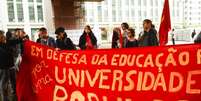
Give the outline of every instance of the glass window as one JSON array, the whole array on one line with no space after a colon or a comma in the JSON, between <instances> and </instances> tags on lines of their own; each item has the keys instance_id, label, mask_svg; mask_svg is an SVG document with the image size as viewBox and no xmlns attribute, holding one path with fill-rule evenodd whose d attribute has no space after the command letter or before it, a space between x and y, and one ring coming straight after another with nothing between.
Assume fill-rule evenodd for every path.
<instances>
[{"instance_id":1,"label":"glass window","mask_svg":"<svg viewBox=\"0 0 201 101\"><path fill-rule=\"evenodd\" d=\"M119 15L118 13L118 21L122 21L122 10L120 8L118 11Z\"/></svg>"},{"instance_id":2,"label":"glass window","mask_svg":"<svg viewBox=\"0 0 201 101\"><path fill-rule=\"evenodd\" d=\"M42 0L37 0L38 3L42 3Z\"/></svg>"},{"instance_id":3,"label":"glass window","mask_svg":"<svg viewBox=\"0 0 201 101\"><path fill-rule=\"evenodd\" d=\"M119 0L117 1L118 7L121 7L121 0Z\"/></svg>"},{"instance_id":4,"label":"glass window","mask_svg":"<svg viewBox=\"0 0 201 101\"><path fill-rule=\"evenodd\" d=\"M141 0L138 0L138 4L140 7L141 3ZM156 1L157 1L158 0L156 0Z\"/></svg>"},{"instance_id":5,"label":"glass window","mask_svg":"<svg viewBox=\"0 0 201 101\"><path fill-rule=\"evenodd\" d=\"M33 2L33 0L28 0L28 2Z\"/></svg>"},{"instance_id":6,"label":"glass window","mask_svg":"<svg viewBox=\"0 0 201 101\"><path fill-rule=\"evenodd\" d=\"M158 6L158 0L155 0L155 5Z\"/></svg>"},{"instance_id":7,"label":"glass window","mask_svg":"<svg viewBox=\"0 0 201 101\"><path fill-rule=\"evenodd\" d=\"M150 3L150 4L153 8L153 0L151 0Z\"/></svg>"},{"instance_id":8,"label":"glass window","mask_svg":"<svg viewBox=\"0 0 201 101\"><path fill-rule=\"evenodd\" d=\"M108 20L108 9L104 9L104 21L107 22Z\"/></svg>"},{"instance_id":9,"label":"glass window","mask_svg":"<svg viewBox=\"0 0 201 101\"><path fill-rule=\"evenodd\" d=\"M147 1L145 0L143 0L144 5L146 8L147 4Z\"/></svg>"},{"instance_id":10,"label":"glass window","mask_svg":"<svg viewBox=\"0 0 201 101\"><path fill-rule=\"evenodd\" d=\"M129 5L129 0L125 0L125 5Z\"/></svg>"},{"instance_id":11,"label":"glass window","mask_svg":"<svg viewBox=\"0 0 201 101\"><path fill-rule=\"evenodd\" d=\"M129 9L125 9L127 10L125 12L127 17L129 17Z\"/></svg>"},{"instance_id":12,"label":"glass window","mask_svg":"<svg viewBox=\"0 0 201 101\"><path fill-rule=\"evenodd\" d=\"M180 13L178 9L177 11L177 16L178 18Z\"/></svg>"},{"instance_id":13,"label":"glass window","mask_svg":"<svg viewBox=\"0 0 201 101\"><path fill-rule=\"evenodd\" d=\"M136 17L135 16L135 11L136 10L132 9L131 14L132 18Z\"/></svg>"},{"instance_id":14,"label":"glass window","mask_svg":"<svg viewBox=\"0 0 201 101\"><path fill-rule=\"evenodd\" d=\"M114 0L112 0L112 6L116 6L116 1Z\"/></svg>"},{"instance_id":15,"label":"glass window","mask_svg":"<svg viewBox=\"0 0 201 101\"><path fill-rule=\"evenodd\" d=\"M116 11L114 10L112 11L113 21L116 22Z\"/></svg>"},{"instance_id":16,"label":"glass window","mask_svg":"<svg viewBox=\"0 0 201 101\"><path fill-rule=\"evenodd\" d=\"M152 7L150 14L152 17L153 15L153 9Z\"/></svg>"},{"instance_id":17,"label":"glass window","mask_svg":"<svg viewBox=\"0 0 201 101\"><path fill-rule=\"evenodd\" d=\"M31 40L36 41L36 35L38 32L39 28L31 28Z\"/></svg>"},{"instance_id":18,"label":"glass window","mask_svg":"<svg viewBox=\"0 0 201 101\"><path fill-rule=\"evenodd\" d=\"M29 18L30 22L35 22L35 11L34 13L35 9L34 11L34 5L29 5Z\"/></svg>"},{"instance_id":19,"label":"glass window","mask_svg":"<svg viewBox=\"0 0 201 101\"><path fill-rule=\"evenodd\" d=\"M155 16L158 17L158 9L155 9Z\"/></svg>"},{"instance_id":20,"label":"glass window","mask_svg":"<svg viewBox=\"0 0 201 101\"><path fill-rule=\"evenodd\" d=\"M101 22L102 22L102 6L98 6L97 10L98 8L98 21Z\"/></svg>"},{"instance_id":21,"label":"glass window","mask_svg":"<svg viewBox=\"0 0 201 101\"><path fill-rule=\"evenodd\" d=\"M38 18L38 22L43 22L43 9L41 5L38 5L37 8Z\"/></svg>"},{"instance_id":22,"label":"glass window","mask_svg":"<svg viewBox=\"0 0 201 101\"><path fill-rule=\"evenodd\" d=\"M94 18L92 17L90 17L89 22L94 22Z\"/></svg>"},{"instance_id":23,"label":"glass window","mask_svg":"<svg viewBox=\"0 0 201 101\"><path fill-rule=\"evenodd\" d=\"M141 17L141 10L138 10L138 16Z\"/></svg>"},{"instance_id":24,"label":"glass window","mask_svg":"<svg viewBox=\"0 0 201 101\"><path fill-rule=\"evenodd\" d=\"M146 11L143 12L144 14L145 19L147 16L147 12Z\"/></svg>"},{"instance_id":25,"label":"glass window","mask_svg":"<svg viewBox=\"0 0 201 101\"><path fill-rule=\"evenodd\" d=\"M13 3L8 3L8 18L9 22L15 22L15 18L14 5Z\"/></svg>"},{"instance_id":26,"label":"glass window","mask_svg":"<svg viewBox=\"0 0 201 101\"><path fill-rule=\"evenodd\" d=\"M23 6L21 3L19 4L17 4L17 12L18 22L23 22L24 20L23 9L22 5Z\"/></svg>"},{"instance_id":27,"label":"glass window","mask_svg":"<svg viewBox=\"0 0 201 101\"><path fill-rule=\"evenodd\" d=\"M135 4L135 0L131 0L130 2L132 3L130 4L134 6Z\"/></svg>"}]
</instances>

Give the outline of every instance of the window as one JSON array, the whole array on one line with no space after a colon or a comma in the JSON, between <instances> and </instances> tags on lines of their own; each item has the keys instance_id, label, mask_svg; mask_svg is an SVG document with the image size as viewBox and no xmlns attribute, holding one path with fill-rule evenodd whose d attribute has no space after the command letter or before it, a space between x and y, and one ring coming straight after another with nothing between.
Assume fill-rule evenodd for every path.
<instances>
[{"instance_id":1,"label":"window","mask_svg":"<svg viewBox=\"0 0 201 101\"><path fill-rule=\"evenodd\" d=\"M158 17L158 9L155 9L155 16Z\"/></svg>"},{"instance_id":2,"label":"window","mask_svg":"<svg viewBox=\"0 0 201 101\"><path fill-rule=\"evenodd\" d=\"M120 8L118 11L119 15L118 16L118 21L121 22L122 20L122 10Z\"/></svg>"},{"instance_id":3,"label":"window","mask_svg":"<svg viewBox=\"0 0 201 101\"><path fill-rule=\"evenodd\" d=\"M138 16L141 17L141 10L138 11Z\"/></svg>"},{"instance_id":4,"label":"window","mask_svg":"<svg viewBox=\"0 0 201 101\"><path fill-rule=\"evenodd\" d=\"M144 14L145 19L147 16L147 12L146 11L143 12Z\"/></svg>"},{"instance_id":5,"label":"window","mask_svg":"<svg viewBox=\"0 0 201 101\"><path fill-rule=\"evenodd\" d=\"M130 4L134 6L135 4L135 0L131 0L130 2L132 3Z\"/></svg>"},{"instance_id":6,"label":"window","mask_svg":"<svg viewBox=\"0 0 201 101\"><path fill-rule=\"evenodd\" d=\"M122 5L121 0L118 0L117 2L117 6L120 7L121 7L121 3Z\"/></svg>"},{"instance_id":7,"label":"window","mask_svg":"<svg viewBox=\"0 0 201 101\"><path fill-rule=\"evenodd\" d=\"M29 5L29 18L30 22L35 22L35 14L34 5Z\"/></svg>"},{"instance_id":8,"label":"window","mask_svg":"<svg viewBox=\"0 0 201 101\"><path fill-rule=\"evenodd\" d=\"M138 6L142 5L141 4L141 0L138 0ZM158 0L156 0L156 1L157 1Z\"/></svg>"},{"instance_id":9,"label":"window","mask_svg":"<svg viewBox=\"0 0 201 101\"><path fill-rule=\"evenodd\" d=\"M98 6L97 10L98 8L98 21L101 22L102 22L102 7L100 6Z\"/></svg>"},{"instance_id":10,"label":"window","mask_svg":"<svg viewBox=\"0 0 201 101\"><path fill-rule=\"evenodd\" d=\"M8 9L8 18L9 22L15 22L15 15L14 8L14 4L12 0L8 0L8 5L7 3ZM10 2L9 3L9 1L10 1Z\"/></svg>"},{"instance_id":11,"label":"window","mask_svg":"<svg viewBox=\"0 0 201 101\"><path fill-rule=\"evenodd\" d=\"M115 0L112 0L112 6L116 6L116 4Z\"/></svg>"},{"instance_id":12,"label":"window","mask_svg":"<svg viewBox=\"0 0 201 101\"><path fill-rule=\"evenodd\" d=\"M28 0L28 2L33 2L33 0Z\"/></svg>"},{"instance_id":13,"label":"window","mask_svg":"<svg viewBox=\"0 0 201 101\"><path fill-rule=\"evenodd\" d=\"M105 7L104 12L104 21L107 22L108 20L108 11Z\"/></svg>"},{"instance_id":14,"label":"window","mask_svg":"<svg viewBox=\"0 0 201 101\"><path fill-rule=\"evenodd\" d=\"M135 16L135 9L132 9L131 14L133 19Z\"/></svg>"},{"instance_id":15,"label":"window","mask_svg":"<svg viewBox=\"0 0 201 101\"><path fill-rule=\"evenodd\" d=\"M178 9L177 12L177 17L179 17L180 13Z\"/></svg>"},{"instance_id":16,"label":"window","mask_svg":"<svg viewBox=\"0 0 201 101\"><path fill-rule=\"evenodd\" d=\"M15 22L17 20L19 22L24 22L24 15L23 8L23 4L22 0L16 0L16 2L13 1L15 0L7 0L7 4L8 14L8 21L11 22ZM16 7L16 11L15 9ZM18 16L15 16L16 15Z\"/></svg>"},{"instance_id":17,"label":"window","mask_svg":"<svg viewBox=\"0 0 201 101\"><path fill-rule=\"evenodd\" d=\"M151 0L150 3L150 4L153 8L153 0Z\"/></svg>"},{"instance_id":18,"label":"window","mask_svg":"<svg viewBox=\"0 0 201 101\"><path fill-rule=\"evenodd\" d=\"M39 29L40 28L31 28L31 40L36 41L36 35Z\"/></svg>"},{"instance_id":19,"label":"window","mask_svg":"<svg viewBox=\"0 0 201 101\"><path fill-rule=\"evenodd\" d=\"M44 18L43 20L43 10L42 5L38 5L37 8L38 20L38 22L43 22Z\"/></svg>"},{"instance_id":20,"label":"window","mask_svg":"<svg viewBox=\"0 0 201 101\"><path fill-rule=\"evenodd\" d=\"M158 0L155 0L155 6L158 6Z\"/></svg>"},{"instance_id":21,"label":"window","mask_svg":"<svg viewBox=\"0 0 201 101\"><path fill-rule=\"evenodd\" d=\"M112 12L113 20L113 22L116 22L116 11L114 9Z\"/></svg>"},{"instance_id":22,"label":"window","mask_svg":"<svg viewBox=\"0 0 201 101\"><path fill-rule=\"evenodd\" d=\"M23 22L24 20L23 9L22 5L23 7L22 3L18 3L20 4L17 4L17 10L18 22Z\"/></svg>"},{"instance_id":23,"label":"window","mask_svg":"<svg viewBox=\"0 0 201 101\"><path fill-rule=\"evenodd\" d=\"M144 5L146 8L147 4L147 1L145 0L143 0Z\"/></svg>"},{"instance_id":24,"label":"window","mask_svg":"<svg viewBox=\"0 0 201 101\"><path fill-rule=\"evenodd\" d=\"M38 3L42 3L42 0L37 0Z\"/></svg>"},{"instance_id":25,"label":"window","mask_svg":"<svg viewBox=\"0 0 201 101\"><path fill-rule=\"evenodd\" d=\"M128 6L129 4L129 0L124 0L126 1L125 4L126 5Z\"/></svg>"},{"instance_id":26,"label":"window","mask_svg":"<svg viewBox=\"0 0 201 101\"><path fill-rule=\"evenodd\" d=\"M150 15L153 16L153 7L150 12Z\"/></svg>"}]
</instances>

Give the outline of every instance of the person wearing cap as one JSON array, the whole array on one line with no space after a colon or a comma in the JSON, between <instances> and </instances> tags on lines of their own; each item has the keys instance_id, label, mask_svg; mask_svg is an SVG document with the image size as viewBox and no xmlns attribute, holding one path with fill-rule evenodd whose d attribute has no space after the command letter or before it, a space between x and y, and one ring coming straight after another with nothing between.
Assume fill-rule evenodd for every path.
<instances>
[{"instance_id":1,"label":"person wearing cap","mask_svg":"<svg viewBox=\"0 0 201 101\"><path fill-rule=\"evenodd\" d=\"M61 50L76 50L76 48L71 39L67 37L67 35L64 28L62 27L60 27L56 29L55 33L57 36L56 44L57 48L59 48Z\"/></svg>"},{"instance_id":2,"label":"person wearing cap","mask_svg":"<svg viewBox=\"0 0 201 101\"><path fill-rule=\"evenodd\" d=\"M49 36L48 37L47 29L43 27L39 29L40 39L36 41L39 43L43 45L46 45L53 48L56 48L56 44L55 39Z\"/></svg>"}]
</instances>

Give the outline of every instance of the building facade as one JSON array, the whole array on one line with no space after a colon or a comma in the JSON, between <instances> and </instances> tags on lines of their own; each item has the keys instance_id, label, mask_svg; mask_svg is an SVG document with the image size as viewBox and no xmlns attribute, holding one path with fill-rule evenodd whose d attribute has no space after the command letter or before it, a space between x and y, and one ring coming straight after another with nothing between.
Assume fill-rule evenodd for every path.
<instances>
[{"instance_id":1,"label":"building facade","mask_svg":"<svg viewBox=\"0 0 201 101\"><path fill-rule=\"evenodd\" d=\"M201 23L201 0L185 0L185 3L184 8L185 6L184 10L185 8L184 15L184 23L186 27L194 27L192 28L200 27Z\"/></svg>"},{"instance_id":2,"label":"building facade","mask_svg":"<svg viewBox=\"0 0 201 101\"><path fill-rule=\"evenodd\" d=\"M130 26L136 29L136 33L138 34L142 29L142 23L144 19L151 19L156 26L157 29L159 29L163 7L164 5L164 0L105 0L101 2L86 2L85 5L86 14L85 19L86 17L86 23L93 26L97 26L105 28L111 33L113 28L116 27L120 27L121 22L128 22ZM191 31L195 28L199 29L201 26L201 0L169 0L171 18L172 28L176 29L180 29L175 31L178 33L178 40L190 40L190 35ZM107 38L111 39L111 35ZM184 30L187 29L189 30Z\"/></svg>"},{"instance_id":3,"label":"building facade","mask_svg":"<svg viewBox=\"0 0 201 101\"><path fill-rule=\"evenodd\" d=\"M48 19L48 17L52 17L53 15L51 8L51 1L49 0L1 0L0 3L0 10L1 16L0 14L1 19L0 23L0 29L4 30L5 31L12 31L16 28L20 28L24 29L27 34L29 35L32 40L36 40L37 34L37 30L41 27L47 27L47 28L52 30L54 27L52 19ZM48 10L49 8L51 10ZM48 6L48 9L47 8Z\"/></svg>"},{"instance_id":4,"label":"building facade","mask_svg":"<svg viewBox=\"0 0 201 101\"><path fill-rule=\"evenodd\" d=\"M123 22L127 22L132 26L136 28L141 28L142 26L142 21L145 19L150 19L158 26L160 23L161 16L164 3L164 1L162 0L105 0L102 2L94 2L96 3L91 2L87 2L85 3L86 15L86 23L92 25L97 25L109 27L112 26L118 26ZM170 5L172 22L175 27L182 27L184 19L183 18L183 12L184 14L183 8L183 4L184 0L170 0Z\"/></svg>"}]
</instances>

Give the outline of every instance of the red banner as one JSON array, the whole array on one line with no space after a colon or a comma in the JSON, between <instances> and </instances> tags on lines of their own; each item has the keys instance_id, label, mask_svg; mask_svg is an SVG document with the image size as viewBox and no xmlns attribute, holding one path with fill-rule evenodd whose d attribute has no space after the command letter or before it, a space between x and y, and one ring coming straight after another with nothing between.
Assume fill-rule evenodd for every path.
<instances>
[{"instance_id":1,"label":"red banner","mask_svg":"<svg viewBox=\"0 0 201 101\"><path fill-rule=\"evenodd\" d=\"M17 93L19 101L201 101L201 45L186 45L162 47L135 48L133 49L97 50L79 51L57 51L51 48L27 41L25 44L25 52L23 56L23 60L17 80Z\"/></svg>"}]
</instances>

